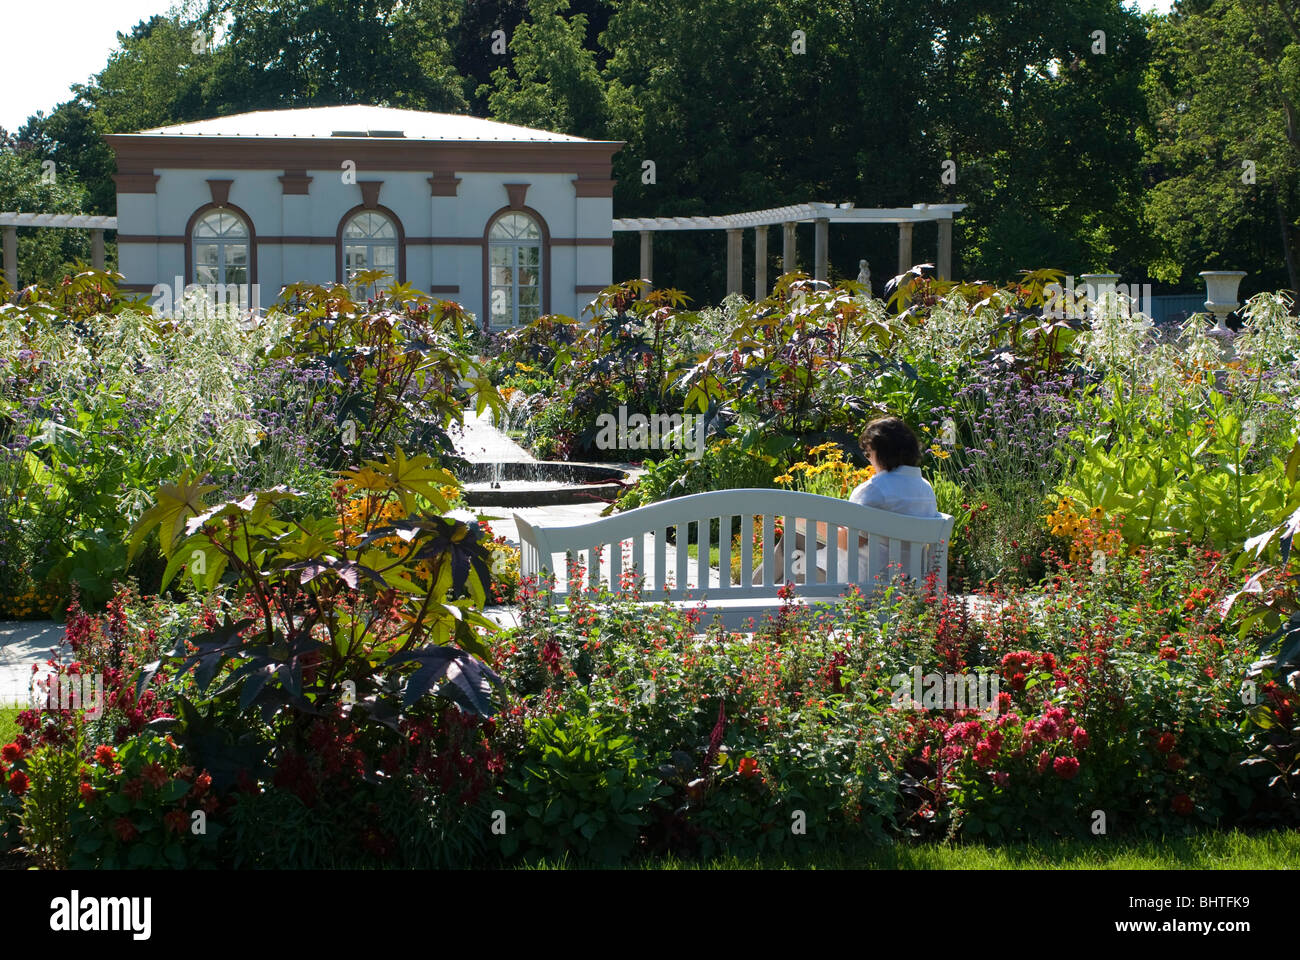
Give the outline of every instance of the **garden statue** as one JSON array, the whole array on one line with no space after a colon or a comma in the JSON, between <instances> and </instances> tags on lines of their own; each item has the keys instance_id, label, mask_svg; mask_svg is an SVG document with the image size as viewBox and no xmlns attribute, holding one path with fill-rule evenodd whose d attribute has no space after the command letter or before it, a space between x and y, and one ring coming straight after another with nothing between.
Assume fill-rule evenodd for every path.
<instances>
[{"instance_id":1,"label":"garden statue","mask_svg":"<svg viewBox=\"0 0 1300 960\"><path fill-rule=\"evenodd\" d=\"M864 287L869 296L871 293L871 276L868 261L864 259L859 261L860 270L856 282Z\"/></svg>"}]
</instances>

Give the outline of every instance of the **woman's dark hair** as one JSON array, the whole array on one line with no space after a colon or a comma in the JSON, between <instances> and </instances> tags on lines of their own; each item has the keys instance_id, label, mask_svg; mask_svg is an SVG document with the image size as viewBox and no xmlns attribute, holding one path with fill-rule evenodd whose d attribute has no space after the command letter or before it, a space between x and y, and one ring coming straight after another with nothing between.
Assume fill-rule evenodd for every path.
<instances>
[{"instance_id":1,"label":"woman's dark hair","mask_svg":"<svg viewBox=\"0 0 1300 960\"><path fill-rule=\"evenodd\" d=\"M913 432L904 421L895 417L883 417L870 422L863 431L860 440L863 451L874 450L876 458L886 472L900 466L919 466L921 454L920 443Z\"/></svg>"}]
</instances>

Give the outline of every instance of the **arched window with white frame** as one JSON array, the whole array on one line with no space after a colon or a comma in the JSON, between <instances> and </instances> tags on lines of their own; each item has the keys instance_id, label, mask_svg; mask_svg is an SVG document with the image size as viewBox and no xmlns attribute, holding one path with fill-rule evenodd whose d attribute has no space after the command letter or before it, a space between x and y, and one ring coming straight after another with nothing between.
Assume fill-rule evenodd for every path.
<instances>
[{"instance_id":1,"label":"arched window with white frame","mask_svg":"<svg viewBox=\"0 0 1300 960\"><path fill-rule=\"evenodd\" d=\"M341 239L342 253L343 282L358 295L366 292L355 287L354 278L360 271L381 270L390 275L377 285L383 290L398 280L399 230L395 222L387 214L374 210L363 210L350 217L343 226Z\"/></svg>"},{"instance_id":2,"label":"arched window with white frame","mask_svg":"<svg viewBox=\"0 0 1300 960\"><path fill-rule=\"evenodd\" d=\"M250 247L251 249L249 225L237 214L226 208L218 208L203 214L194 225L192 233L193 281L200 284L228 285L233 284L243 285L249 283Z\"/></svg>"},{"instance_id":3,"label":"arched window with white frame","mask_svg":"<svg viewBox=\"0 0 1300 960\"><path fill-rule=\"evenodd\" d=\"M490 327L515 326L528 323L540 316L542 308L542 290L543 234L540 224L529 214L517 211L510 211L499 216L491 226L488 238L489 269L488 312Z\"/></svg>"}]
</instances>

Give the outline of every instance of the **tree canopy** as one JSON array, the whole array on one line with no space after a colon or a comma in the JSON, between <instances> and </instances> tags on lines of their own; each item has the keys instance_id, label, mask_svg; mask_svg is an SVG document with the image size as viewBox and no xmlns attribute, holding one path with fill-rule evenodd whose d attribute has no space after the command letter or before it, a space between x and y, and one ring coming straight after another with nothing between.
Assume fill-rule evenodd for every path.
<instances>
[{"instance_id":1,"label":"tree canopy","mask_svg":"<svg viewBox=\"0 0 1300 960\"><path fill-rule=\"evenodd\" d=\"M890 207L922 202L966 202L955 239L956 273L1001 281L1023 269L1106 270L1185 287L1206 267L1239 267L1252 273L1247 286L1297 284L1294 250L1300 139L1295 112L1300 89L1300 5L1279 0L1184 0L1167 16L1143 15L1115 0L697 0L686 5L675 0L189 0L124 32L105 66L65 102L32 117L14 140L85 186L88 211L113 213L112 158L100 135L259 109L358 102L466 113L593 138L626 141L616 160L616 216L724 213L810 199ZM701 301L716 300L723 290L723 242L715 233L660 235L656 271ZM832 276L853 276L863 255L889 276L896 258L893 230L856 227L832 231ZM631 243L616 247L616 275L633 275L637 254ZM932 225L915 236L918 260L935 244Z\"/></svg>"}]
</instances>

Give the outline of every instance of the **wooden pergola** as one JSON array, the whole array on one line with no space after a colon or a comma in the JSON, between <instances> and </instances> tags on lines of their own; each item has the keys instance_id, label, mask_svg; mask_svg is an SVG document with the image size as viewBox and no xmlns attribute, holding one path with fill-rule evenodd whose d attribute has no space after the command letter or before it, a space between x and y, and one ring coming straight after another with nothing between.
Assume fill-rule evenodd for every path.
<instances>
[{"instance_id":1,"label":"wooden pergola","mask_svg":"<svg viewBox=\"0 0 1300 960\"><path fill-rule=\"evenodd\" d=\"M896 224L898 228L898 274L904 273L914 265L912 246L914 225L918 222L938 222L938 248L935 262L939 278L949 278L952 270L952 217L966 208L966 204L916 204L909 208L858 208L851 204L810 202L774 208L724 215L614 219L613 231L638 231L640 235L640 278L652 281L654 232L664 230L725 230L727 234L727 293L741 293L743 284L742 259L743 230L754 229L755 269L755 300L767 297L767 227L781 224L783 231L783 272L796 270L796 225L802 222L814 223L814 279L827 280L829 223Z\"/></svg>"},{"instance_id":2,"label":"wooden pergola","mask_svg":"<svg viewBox=\"0 0 1300 960\"><path fill-rule=\"evenodd\" d=\"M4 277L11 288L17 288L17 227L46 227L68 229L89 229L91 233L92 255L92 267L102 270L105 264L104 241L104 230L117 230L117 217L64 214L45 214L10 212L0 212L0 225L3 229L3 261Z\"/></svg>"}]
</instances>

